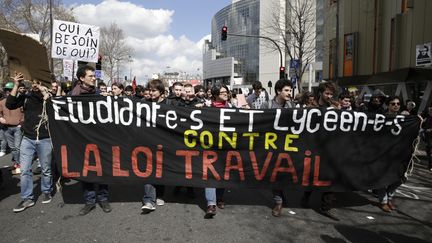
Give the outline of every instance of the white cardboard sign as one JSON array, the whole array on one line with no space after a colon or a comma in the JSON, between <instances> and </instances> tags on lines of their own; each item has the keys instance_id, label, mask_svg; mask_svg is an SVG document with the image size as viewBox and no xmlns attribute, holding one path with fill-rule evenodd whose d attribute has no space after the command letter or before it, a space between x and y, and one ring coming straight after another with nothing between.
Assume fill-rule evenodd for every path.
<instances>
[{"instance_id":1,"label":"white cardboard sign","mask_svg":"<svg viewBox=\"0 0 432 243\"><path fill-rule=\"evenodd\" d=\"M99 26L94 26L70 22L58 20L54 20L53 26L52 47L51 53L53 58L76 60L96 63L98 58L100 41L99 42L100 30Z\"/></svg>"}]
</instances>

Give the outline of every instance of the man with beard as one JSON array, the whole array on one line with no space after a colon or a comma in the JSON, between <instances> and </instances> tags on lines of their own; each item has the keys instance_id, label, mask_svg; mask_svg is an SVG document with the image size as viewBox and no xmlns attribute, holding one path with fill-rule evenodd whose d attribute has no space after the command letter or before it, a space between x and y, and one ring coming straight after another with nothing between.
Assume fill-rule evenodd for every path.
<instances>
[{"instance_id":1,"label":"man with beard","mask_svg":"<svg viewBox=\"0 0 432 243\"><path fill-rule=\"evenodd\" d=\"M327 108L332 107L333 103L333 97L336 92L336 85L332 82L326 82L320 84L318 88L318 106L322 108ZM336 221L340 221L339 220L334 211L333 207L333 203L335 200L335 194L332 192L324 192L321 196L321 204L319 210L320 213ZM305 191L301 202L302 206L306 208L308 205L309 199L313 191Z\"/></svg>"}]
</instances>

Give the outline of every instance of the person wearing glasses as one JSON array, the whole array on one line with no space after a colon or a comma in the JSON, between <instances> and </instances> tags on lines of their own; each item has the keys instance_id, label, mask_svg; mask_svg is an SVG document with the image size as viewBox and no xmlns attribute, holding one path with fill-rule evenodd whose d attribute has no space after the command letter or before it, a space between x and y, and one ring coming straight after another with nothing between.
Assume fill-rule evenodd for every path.
<instances>
[{"instance_id":1,"label":"person wearing glasses","mask_svg":"<svg viewBox=\"0 0 432 243\"><path fill-rule=\"evenodd\" d=\"M385 212L389 213L392 211L397 209L392 199L395 192L398 187L402 184L402 180L398 180L384 188L377 189L376 192L378 196L379 204L379 208ZM387 100L386 105L388 106L387 115L391 115L395 116L400 114L401 100L400 98L396 96L392 96Z\"/></svg>"},{"instance_id":2,"label":"person wearing glasses","mask_svg":"<svg viewBox=\"0 0 432 243\"><path fill-rule=\"evenodd\" d=\"M225 190L224 188L205 188L205 196L207 203L207 209L204 218L207 219L213 218L216 214L216 206L221 209L225 209L225 203L223 198ZM211 89L212 100L211 107L218 108L231 108L232 104L229 101L230 89L224 84L215 84Z\"/></svg>"},{"instance_id":3,"label":"person wearing glasses","mask_svg":"<svg viewBox=\"0 0 432 243\"><path fill-rule=\"evenodd\" d=\"M395 115L400 114L401 110L401 101L399 97L395 96L391 97L390 96L386 104L388 107L387 114L391 114Z\"/></svg>"}]
</instances>

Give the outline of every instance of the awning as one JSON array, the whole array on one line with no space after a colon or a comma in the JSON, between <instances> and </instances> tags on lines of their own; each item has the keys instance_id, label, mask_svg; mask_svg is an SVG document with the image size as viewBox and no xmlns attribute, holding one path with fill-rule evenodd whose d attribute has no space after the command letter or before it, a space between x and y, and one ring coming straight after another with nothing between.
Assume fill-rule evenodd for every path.
<instances>
[{"instance_id":1,"label":"awning","mask_svg":"<svg viewBox=\"0 0 432 243\"><path fill-rule=\"evenodd\" d=\"M373 75L360 75L348 77L342 77L337 79L337 83L341 86L360 85L368 85L391 84L405 82L432 81L432 69L426 68L403 68L388 72L384 72Z\"/></svg>"}]
</instances>

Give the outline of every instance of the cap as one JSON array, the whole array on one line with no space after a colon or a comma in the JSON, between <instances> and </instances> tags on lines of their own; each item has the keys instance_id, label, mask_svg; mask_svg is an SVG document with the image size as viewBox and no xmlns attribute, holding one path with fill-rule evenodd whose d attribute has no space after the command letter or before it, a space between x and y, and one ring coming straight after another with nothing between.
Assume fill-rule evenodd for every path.
<instances>
[{"instance_id":1,"label":"cap","mask_svg":"<svg viewBox=\"0 0 432 243\"><path fill-rule=\"evenodd\" d=\"M13 89L14 85L14 83L12 82L8 82L7 84L6 82L4 89Z\"/></svg>"}]
</instances>

